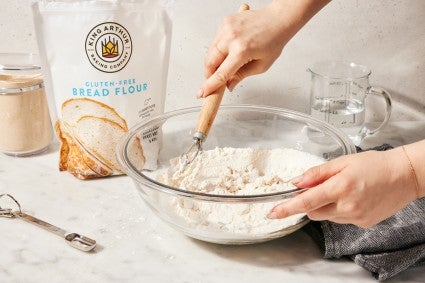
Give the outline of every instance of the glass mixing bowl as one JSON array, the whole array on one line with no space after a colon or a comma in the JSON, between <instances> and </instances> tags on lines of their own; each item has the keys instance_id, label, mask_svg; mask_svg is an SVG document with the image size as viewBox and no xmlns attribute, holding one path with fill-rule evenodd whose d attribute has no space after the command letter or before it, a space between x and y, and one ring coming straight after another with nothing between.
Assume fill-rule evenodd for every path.
<instances>
[{"instance_id":1,"label":"glass mixing bowl","mask_svg":"<svg viewBox=\"0 0 425 283\"><path fill-rule=\"evenodd\" d=\"M192 143L192 137L200 110L199 106L166 113L153 118L130 129L117 148L117 159L124 172L132 178L139 193L148 206L162 219L176 229L191 237L204 241L223 244L245 244L262 242L284 236L297 230L309 221L305 214L298 214L282 220L271 220L266 217L272 207L299 194L302 190L294 187L290 190L271 193L251 195L228 195L189 191L169 186L157 181L158 175L170 166L170 159L178 157L188 149ZM218 147L249 148L263 149L290 148L309 153L327 160L343 155L355 153L355 146L348 137L333 126L304 114L284 109L265 106L243 105L221 105L211 130L203 146L204 151ZM137 170L137 160L132 160L131 154L132 142L147 133L155 132L157 130L161 145L157 157L157 168L153 170Z\"/></svg>"}]
</instances>

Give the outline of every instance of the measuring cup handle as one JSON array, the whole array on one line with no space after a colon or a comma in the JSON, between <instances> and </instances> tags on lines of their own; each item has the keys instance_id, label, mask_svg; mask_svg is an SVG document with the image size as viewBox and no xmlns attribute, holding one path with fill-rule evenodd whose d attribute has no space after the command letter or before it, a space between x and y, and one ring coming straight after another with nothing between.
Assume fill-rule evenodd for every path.
<instances>
[{"instance_id":1,"label":"measuring cup handle","mask_svg":"<svg viewBox=\"0 0 425 283\"><path fill-rule=\"evenodd\" d=\"M383 121L377 128L373 129L365 128L365 135L373 135L385 126L386 126L390 118L392 109L392 102L391 97L389 92L382 88L372 86L372 87L369 88L367 95L371 94L375 95L379 95L384 97L386 104L386 113L385 117Z\"/></svg>"}]
</instances>

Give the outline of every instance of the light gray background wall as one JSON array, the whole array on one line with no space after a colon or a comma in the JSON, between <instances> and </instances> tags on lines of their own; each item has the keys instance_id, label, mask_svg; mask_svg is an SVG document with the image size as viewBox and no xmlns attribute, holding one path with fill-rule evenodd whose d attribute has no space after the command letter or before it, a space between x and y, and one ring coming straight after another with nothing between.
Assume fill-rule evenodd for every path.
<instances>
[{"instance_id":1,"label":"light gray background wall","mask_svg":"<svg viewBox=\"0 0 425 283\"><path fill-rule=\"evenodd\" d=\"M247 79L231 93L226 94L223 103L245 103L273 105L308 112L309 91L308 87L309 79L306 69L317 60L328 59L348 60L369 66L372 70L371 83L385 88L391 92L394 102L393 114L391 120L421 120L425 118L425 0L334 0L310 21L286 46L282 55L267 73ZM207 49L223 17L237 10L242 1L214 0L168 0L167 2L173 21L173 36L166 105L166 111L199 104L202 102L194 97L203 79L203 60ZM35 0L3 0L0 12L0 52L37 52L37 48L30 5ZM376 113L384 107L380 99L370 99L372 109L368 116L369 121L382 119L382 115ZM250 4L252 9L258 8L269 1L252 0L245 2Z\"/></svg>"}]
</instances>

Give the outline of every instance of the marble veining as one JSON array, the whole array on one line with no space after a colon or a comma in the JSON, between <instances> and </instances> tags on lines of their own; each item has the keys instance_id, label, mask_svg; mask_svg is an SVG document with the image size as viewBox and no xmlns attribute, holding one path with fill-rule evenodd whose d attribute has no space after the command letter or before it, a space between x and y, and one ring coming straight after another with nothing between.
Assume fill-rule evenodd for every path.
<instances>
[{"instance_id":1,"label":"marble veining","mask_svg":"<svg viewBox=\"0 0 425 283\"><path fill-rule=\"evenodd\" d=\"M138 195L130 179L124 176L88 181L80 181L68 174L57 170L58 151L53 145L50 151L38 156L23 158L17 158L0 155L0 193L10 193L19 200L25 212L69 231L81 233L98 241L98 246L93 253L85 253L72 248L60 237L18 219L0 218L0 282L195 282L269 282L278 280L282 282L360 282L376 282L370 274L349 260L323 260L318 248L304 232L298 231L285 237L266 243L244 246L222 246L191 239L169 227L153 214ZM396 146L425 138L425 122L393 122L383 131L365 140L362 146L369 147L386 142ZM425 266L408 270L389 282L424 282Z\"/></svg>"}]
</instances>

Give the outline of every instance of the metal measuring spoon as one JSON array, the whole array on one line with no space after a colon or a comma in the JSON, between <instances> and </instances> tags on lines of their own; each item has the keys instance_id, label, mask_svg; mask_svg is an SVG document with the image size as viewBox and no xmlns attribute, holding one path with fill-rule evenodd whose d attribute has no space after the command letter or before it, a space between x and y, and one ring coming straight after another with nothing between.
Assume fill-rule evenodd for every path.
<instances>
[{"instance_id":1,"label":"metal measuring spoon","mask_svg":"<svg viewBox=\"0 0 425 283\"><path fill-rule=\"evenodd\" d=\"M15 218L19 218L25 221L35 225L55 234L63 238L67 241L69 245L79 250L87 252L93 250L96 246L96 241L92 239L77 233L69 232L65 230L48 223L44 221L22 212L21 207L18 201L12 196L8 194L0 194L0 198L4 197L8 197L14 201L18 205L18 210L14 211L9 208L4 208L0 207L0 217Z\"/></svg>"}]
</instances>

